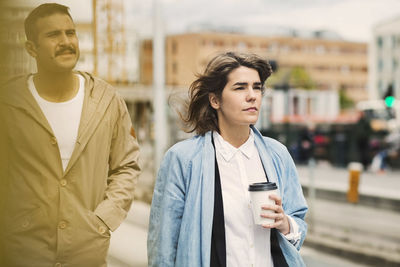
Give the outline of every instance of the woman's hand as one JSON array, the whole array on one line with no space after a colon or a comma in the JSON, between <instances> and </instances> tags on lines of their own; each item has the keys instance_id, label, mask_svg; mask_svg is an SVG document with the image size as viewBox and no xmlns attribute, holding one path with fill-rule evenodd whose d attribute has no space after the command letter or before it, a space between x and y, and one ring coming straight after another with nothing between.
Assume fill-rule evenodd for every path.
<instances>
[{"instance_id":1,"label":"woman's hand","mask_svg":"<svg viewBox=\"0 0 400 267\"><path fill-rule=\"evenodd\" d=\"M278 229L284 236L290 232L290 226L289 221L287 217L284 212L282 205L282 200L279 196L275 195L270 195L270 199L274 200L275 201L275 205L263 205L262 208L264 210L271 210L275 213L261 213L261 217L268 218L275 220L275 222L271 224L267 224L261 225L265 228L274 228Z\"/></svg>"}]
</instances>

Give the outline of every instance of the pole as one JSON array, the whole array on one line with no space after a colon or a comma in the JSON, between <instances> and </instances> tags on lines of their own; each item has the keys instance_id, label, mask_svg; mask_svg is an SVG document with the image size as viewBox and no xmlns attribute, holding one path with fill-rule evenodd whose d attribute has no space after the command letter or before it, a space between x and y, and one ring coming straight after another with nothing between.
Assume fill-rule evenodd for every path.
<instances>
[{"instance_id":1,"label":"pole","mask_svg":"<svg viewBox=\"0 0 400 267\"><path fill-rule=\"evenodd\" d=\"M314 212L316 197L315 179L314 175L314 171L316 163L314 158L312 157L311 157L308 162L309 170L309 204L308 202L309 208L309 215L308 213L309 219L309 231L312 233L314 230L314 222L315 224Z\"/></svg>"},{"instance_id":2,"label":"pole","mask_svg":"<svg viewBox=\"0 0 400 267\"><path fill-rule=\"evenodd\" d=\"M166 114L167 110L166 108L165 85L165 42L164 37L161 1L157 0L153 0L153 77L153 91L154 129L155 145L154 149L155 155L154 170L156 174L161 162L162 157L165 151L169 134L166 121Z\"/></svg>"},{"instance_id":3,"label":"pole","mask_svg":"<svg viewBox=\"0 0 400 267\"><path fill-rule=\"evenodd\" d=\"M98 74L98 47L97 22L98 17L97 10L97 0L92 0L93 18L93 64L94 62L93 70L93 74L97 76Z\"/></svg>"}]
</instances>

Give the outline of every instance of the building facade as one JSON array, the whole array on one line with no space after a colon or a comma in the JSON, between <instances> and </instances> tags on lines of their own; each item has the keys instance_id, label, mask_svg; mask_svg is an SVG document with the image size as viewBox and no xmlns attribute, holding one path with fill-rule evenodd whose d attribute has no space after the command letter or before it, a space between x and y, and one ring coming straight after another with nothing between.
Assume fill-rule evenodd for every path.
<instances>
[{"instance_id":1,"label":"building facade","mask_svg":"<svg viewBox=\"0 0 400 267\"><path fill-rule=\"evenodd\" d=\"M24 19L34 7L33 4L28 1L18 0L13 1L4 1L0 18L0 37L2 54L2 63L0 71L1 75L5 79L25 73L35 72L36 68L36 64L32 57L26 52L25 45L26 38L24 28Z\"/></svg>"},{"instance_id":2,"label":"building facade","mask_svg":"<svg viewBox=\"0 0 400 267\"><path fill-rule=\"evenodd\" d=\"M293 37L268 37L221 33L189 33L187 34L166 36L166 83L171 86L186 87L195 79L195 74L201 72L211 58L219 52L229 51L248 52L256 53L270 60L274 60L278 63L279 69L289 69L295 67L303 67L314 81L317 89L328 90L344 89L347 95L355 101L367 99L367 44L336 40L317 39L305 39ZM151 54L152 49L151 40L144 40L141 46L141 83L150 84L152 80Z\"/></svg>"},{"instance_id":3,"label":"building facade","mask_svg":"<svg viewBox=\"0 0 400 267\"><path fill-rule=\"evenodd\" d=\"M102 42L106 39L110 39L114 41L116 47L112 52L108 46L104 46L97 45L99 48L98 54L94 53L95 42L94 37L94 28L92 20L88 22L75 20L76 29L79 40L80 50L81 54L76 69L87 71L93 73L96 68L97 75L111 83L126 84L130 84L137 83L139 79L139 40L135 29L128 25L124 25L122 33L111 35L103 29L107 26L106 19L106 14L98 11L99 23L102 27L99 27L97 32L98 42ZM7 57L1 65L1 75L14 76L34 72L36 72L36 64L33 58L26 52L25 45L26 39L24 29L24 21L30 11L38 5L35 1L21 0L11 0L4 3L2 7L3 9L0 18L0 34L2 51L8 51L4 56ZM119 17L115 12L113 17ZM116 21L121 24L124 21ZM124 9L120 7L121 13Z\"/></svg>"},{"instance_id":4,"label":"building facade","mask_svg":"<svg viewBox=\"0 0 400 267\"><path fill-rule=\"evenodd\" d=\"M369 99L380 99L385 95L386 91L391 84L393 87L394 95L398 97L400 96L400 16L377 24L373 29L373 37L370 43L369 50Z\"/></svg>"}]
</instances>

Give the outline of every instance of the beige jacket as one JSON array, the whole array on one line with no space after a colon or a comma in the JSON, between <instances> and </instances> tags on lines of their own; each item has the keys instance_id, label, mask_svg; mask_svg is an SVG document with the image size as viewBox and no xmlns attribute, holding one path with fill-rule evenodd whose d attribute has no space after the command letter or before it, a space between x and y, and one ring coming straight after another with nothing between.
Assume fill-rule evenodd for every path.
<instances>
[{"instance_id":1,"label":"beige jacket","mask_svg":"<svg viewBox=\"0 0 400 267\"><path fill-rule=\"evenodd\" d=\"M27 77L20 77L10 82L0 90L0 115L1 129L0 134L1 156L0 161L0 266L95 266L106 266L106 259L110 236L109 230L114 231L125 218L132 202L134 189L140 170L138 163L139 148L136 139L131 136L131 120L124 102L110 85L86 73L81 73L85 78L85 97L76 145L66 170L63 170L57 141L44 115L27 87Z\"/></svg>"}]
</instances>

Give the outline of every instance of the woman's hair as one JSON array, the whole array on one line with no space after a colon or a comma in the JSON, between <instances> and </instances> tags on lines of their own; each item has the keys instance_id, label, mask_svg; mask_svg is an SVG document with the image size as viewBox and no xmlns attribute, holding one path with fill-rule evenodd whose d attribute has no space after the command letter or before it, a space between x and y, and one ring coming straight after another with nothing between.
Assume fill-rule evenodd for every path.
<instances>
[{"instance_id":1,"label":"woman's hair","mask_svg":"<svg viewBox=\"0 0 400 267\"><path fill-rule=\"evenodd\" d=\"M217 54L208 64L203 74L197 75L198 78L190 85L189 92L189 98L187 114L185 116L181 116L186 128L186 132L196 132L196 134L203 135L210 130L219 132L217 112L211 105L209 101L209 94L214 93L220 100L222 92L228 81L228 75L234 70L242 66L257 70L258 74L259 74L262 86L262 90L264 90L264 84L267 78L271 75L272 71L268 61L254 54L248 54L232 52Z\"/></svg>"}]
</instances>

